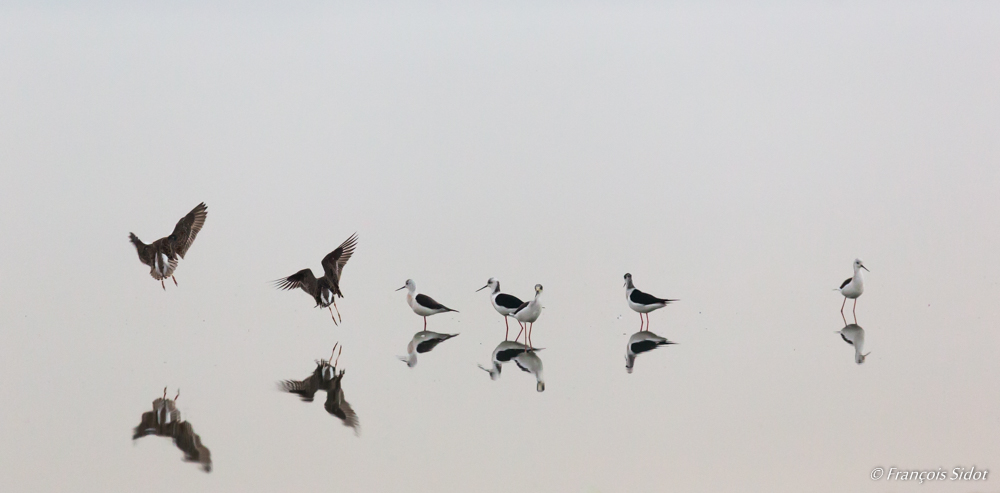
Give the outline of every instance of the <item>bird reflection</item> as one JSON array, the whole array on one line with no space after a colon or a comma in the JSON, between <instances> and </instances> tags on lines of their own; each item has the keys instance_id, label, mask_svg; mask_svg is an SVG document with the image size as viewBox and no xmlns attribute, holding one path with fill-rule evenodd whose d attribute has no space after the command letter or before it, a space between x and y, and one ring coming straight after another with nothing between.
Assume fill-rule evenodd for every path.
<instances>
[{"instance_id":1,"label":"bird reflection","mask_svg":"<svg viewBox=\"0 0 1000 493\"><path fill-rule=\"evenodd\" d=\"M320 390L326 391L327 395L324 407L328 413L340 419L347 426L353 428L356 435L360 435L360 427L358 418L352 407L345 399L342 387L342 380L344 376L344 370L337 371L337 365L342 348L338 351L335 343L330 360L317 360L315 369L312 375L301 381L287 380L281 382L281 387L287 392L298 394L304 402L312 402L316 392ZM336 352L336 361L333 357Z\"/></svg>"},{"instance_id":2,"label":"bird reflection","mask_svg":"<svg viewBox=\"0 0 1000 493\"><path fill-rule=\"evenodd\" d=\"M538 349L530 349L514 356L513 360L520 369L531 374L535 375L537 382L536 389L539 393L545 391L545 384L543 378L543 367L541 359L537 355Z\"/></svg>"},{"instance_id":3,"label":"bird reflection","mask_svg":"<svg viewBox=\"0 0 1000 493\"><path fill-rule=\"evenodd\" d=\"M525 345L515 341L509 341L505 340L498 345L494 350L492 354L492 368L487 368L479 364L478 367L488 372L492 380L497 380L500 376L502 364L510 361L516 356L526 351L527 347Z\"/></svg>"},{"instance_id":4,"label":"bird reflection","mask_svg":"<svg viewBox=\"0 0 1000 493\"><path fill-rule=\"evenodd\" d=\"M632 374L635 359L639 354L650 351L660 346L676 344L647 330L641 330L632 335L629 339L627 346L626 359L626 369L628 373Z\"/></svg>"},{"instance_id":5,"label":"bird reflection","mask_svg":"<svg viewBox=\"0 0 1000 493\"><path fill-rule=\"evenodd\" d=\"M172 438L174 443L184 454L184 460L190 462L198 462L206 473L211 471L211 459L209 449L203 446L200 439L189 422L181 420L181 413L176 407L176 401L179 397L179 389L174 399L166 399L167 390L165 386L163 396L153 401L153 410L142 414L140 424L134 428L133 440L149 435L153 435Z\"/></svg>"},{"instance_id":6,"label":"bird reflection","mask_svg":"<svg viewBox=\"0 0 1000 493\"><path fill-rule=\"evenodd\" d=\"M442 342L458 335L459 334L444 334L425 330L415 333L413 337L407 346L407 356L398 356L399 359L407 363L408 367L413 368L417 363L417 354L427 353Z\"/></svg>"},{"instance_id":7,"label":"bird reflection","mask_svg":"<svg viewBox=\"0 0 1000 493\"><path fill-rule=\"evenodd\" d=\"M856 324L848 324L838 332L844 341L853 346L855 351L855 362L860 365L864 363L866 358L870 353L863 353L863 348L865 341L865 333L863 328Z\"/></svg>"}]
</instances>

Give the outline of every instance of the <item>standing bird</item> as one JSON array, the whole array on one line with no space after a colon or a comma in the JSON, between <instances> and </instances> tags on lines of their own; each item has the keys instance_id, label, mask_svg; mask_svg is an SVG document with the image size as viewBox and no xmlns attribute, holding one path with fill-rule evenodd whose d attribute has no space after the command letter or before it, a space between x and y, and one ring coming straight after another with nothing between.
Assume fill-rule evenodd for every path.
<instances>
[{"instance_id":1,"label":"standing bird","mask_svg":"<svg viewBox=\"0 0 1000 493\"><path fill-rule=\"evenodd\" d=\"M298 394L303 401L312 402L316 391L323 390L328 394L324 406L325 410L330 414L340 419L344 425L353 428L356 435L360 435L360 427L358 418L352 407L345 399L341 384L345 372L336 368L342 348L337 352L337 343L332 350L336 353L336 361L332 351L330 360L316 360L316 367L312 375L300 381L288 380L281 382L281 388L288 392Z\"/></svg>"},{"instance_id":2,"label":"standing bird","mask_svg":"<svg viewBox=\"0 0 1000 493\"><path fill-rule=\"evenodd\" d=\"M415 367L417 363L417 354L421 354L429 352L439 344L459 334L443 334L424 330L416 333L407 346L407 356L397 356L400 360L407 363L408 367Z\"/></svg>"},{"instance_id":3,"label":"standing bird","mask_svg":"<svg viewBox=\"0 0 1000 493\"><path fill-rule=\"evenodd\" d=\"M860 269L868 270L864 265L861 259L855 259L853 263L854 276L845 280L838 289L845 298L842 304L841 313L843 318L843 310L846 305L846 300L849 298L855 300L852 312L856 320L856 310L857 298L863 294L864 288L864 279Z\"/></svg>"},{"instance_id":4,"label":"standing bird","mask_svg":"<svg viewBox=\"0 0 1000 493\"><path fill-rule=\"evenodd\" d=\"M676 344L651 332L647 328L646 332L641 330L632 335L627 343L626 360L626 369L629 374L632 374L635 359L639 354L650 351L661 346Z\"/></svg>"},{"instance_id":5,"label":"standing bird","mask_svg":"<svg viewBox=\"0 0 1000 493\"><path fill-rule=\"evenodd\" d=\"M856 324L848 324L838 332L844 341L853 346L855 351L855 360L858 365L863 364L866 358L870 353L863 353L863 349L865 341L865 333L863 328Z\"/></svg>"},{"instance_id":6,"label":"standing bird","mask_svg":"<svg viewBox=\"0 0 1000 493\"><path fill-rule=\"evenodd\" d=\"M536 386L537 393L545 391L545 385L542 372L543 368L542 361L537 355L535 349L529 349L528 351L522 352L515 356L513 360L520 369L531 374L535 375L537 381Z\"/></svg>"},{"instance_id":7,"label":"standing bird","mask_svg":"<svg viewBox=\"0 0 1000 493\"><path fill-rule=\"evenodd\" d=\"M447 312L458 312L439 303L425 294L416 294L416 287L415 283L412 279L408 279L403 287L397 289L396 291L404 289L408 289L407 299L407 303L416 314L424 318L424 329L426 332L427 324L427 317L435 314Z\"/></svg>"},{"instance_id":8,"label":"standing bird","mask_svg":"<svg viewBox=\"0 0 1000 493\"><path fill-rule=\"evenodd\" d=\"M487 288L491 288L491 303L497 312L504 316L506 330L505 335L505 340L509 339L509 328L508 317L523 304L522 300L514 296L500 292L500 286L499 281L495 278L490 278L485 286L476 291L477 292Z\"/></svg>"},{"instance_id":9,"label":"standing bird","mask_svg":"<svg viewBox=\"0 0 1000 493\"><path fill-rule=\"evenodd\" d=\"M673 299L661 299L643 292L634 287L631 273L626 273L624 277L625 281L626 297L629 307L640 314L640 331L643 330L643 319L642 314L646 314L645 326L647 331L649 323L648 314L650 312L663 307L670 303L679 300Z\"/></svg>"},{"instance_id":10,"label":"standing bird","mask_svg":"<svg viewBox=\"0 0 1000 493\"><path fill-rule=\"evenodd\" d=\"M344 297L339 285L343 268L352 255L357 244L357 233L355 233L322 259L321 264L324 270L324 275L317 279L309 268L303 269L290 276L273 281L277 288L285 290L300 288L313 297L317 308L325 307L329 309L333 320L336 326L340 317L339 308L336 307L335 297ZM337 309L337 317L334 319L333 308Z\"/></svg>"},{"instance_id":11,"label":"standing bird","mask_svg":"<svg viewBox=\"0 0 1000 493\"><path fill-rule=\"evenodd\" d=\"M491 368L487 368L481 365L478 365L480 369L488 372L492 380L497 380L500 376L503 363L511 361L516 356L526 351L528 347L518 342L505 340L498 345L494 350L492 354L492 364Z\"/></svg>"},{"instance_id":12,"label":"standing bird","mask_svg":"<svg viewBox=\"0 0 1000 493\"><path fill-rule=\"evenodd\" d=\"M175 404L179 396L179 390L174 399L167 399L165 386L163 396L153 401L153 410L142 414L140 424L134 428L133 440L152 434L157 436L171 437L174 443L184 454L184 460L190 462L199 462L204 472L210 472L212 468L210 450L201 444L200 436L195 433L191 424L181 419L181 415Z\"/></svg>"},{"instance_id":13,"label":"standing bird","mask_svg":"<svg viewBox=\"0 0 1000 493\"><path fill-rule=\"evenodd\" d=\"M178 222L170 235L155 241L148 245L142 242L134 233L130 233L129 237L136 249L141 262L151 268L150 275L155 279L161 281L161 286L165 290L164 280L169 277L173 280L176 286L177 282L173 274L178 262L178 256L183 259L187 251L202 228L207 217L207 206L203 201L182 218Z\"/></svg>"},{"instance_id":14,"label":"standing bird","mask_svg":"<svg viewBox=\"0 0 1000 493\"><path fill-rule=\"evenodd\" d=\"M540 297L544 289L541 284L535 284L535 296L532 300L522 303L511 315L522 324L522 329L525 333L525 342L529 349L532 348L531 338L530 337L533 324L540 316L542 309ZM518 335L515 339L516 342L520 336L520 331Z\"/></svg>"}]
</instances>

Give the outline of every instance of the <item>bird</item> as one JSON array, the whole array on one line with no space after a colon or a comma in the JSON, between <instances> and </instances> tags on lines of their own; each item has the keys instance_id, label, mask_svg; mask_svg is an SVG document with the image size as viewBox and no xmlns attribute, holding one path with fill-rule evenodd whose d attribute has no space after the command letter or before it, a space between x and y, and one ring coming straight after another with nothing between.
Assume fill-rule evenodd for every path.
<instances>
[{"instance_id":1,"label":"bird","mask_svg":"<svg viewBox=\"0 0 1000 493\"><path fill-rule=\"evenodd\" d=\"M849 324L839 331L838 332L844 341L853 346L855 351L855 362L859 365L864 363L866 358L870 353L870 352L862 354L865 338L865 334L864 329L855 323L856 324Z\"/></svg>"},{"instance_id":2,"label":"bird","mask_svg":"<svg viewBox=\"0 0 1000 493\"><path fill-rule=\"evenodd\" d=\"M417 354L427 353L439 344L460 334L443 334L424 330L416 333L407 346L407 356L397 356L401 361L406 362L408 367L412 368L416 366L417 362Z\"/></svg>"},{"instance_id":3,"label":"bird","mask_svg":"<svg viewBox=\"0 0 1000 493\"><path fill-rule=\"evenodd\" d=\"M345 265L351 257L357 244L357 233L354 233L338 247L323 258L321 264L325 274L317 279L310 268L303 269L290 276L273 281L273 283L278 289L289 290L300 288L313 297L317 308L325 307L329 309L335 326L341 317L335 302L336 296L343 297L340 285L341 274ZM337 318L333 314L333 309L337 309Z\"/></svg>"},{"instance_id":4,"label":"bird","mask_svg":"<svg viewBox=\"0 0 1000 493\"><path fill-rule=\"evenodd\" d=\"M335 344L329 360L316 360L316 367L311 375L302 380L285 380L280 383L280 387L287 392L298 394L303 402L312 402L316 392L322 390L326 392L327 396L324 407L328 413L340 419L344 425L352 428L356 436L360 436L360 426L357 414L345 399L342 387L342 380L345 374L344 370L337 371L337 366L343 346L337 351L338 344ZM334 360L334 353L336 353L336 360Z\"/></svg>"},{"instance_id":5,"label":"bird","mask_svg":"<svg viewBox=\"0 0 1000 493\"><path fill-rule=\"evenodd\" d=\"M518 354L512 359L521 370L535 375L537 381L536 386L537 393L545 391L545 384L543 378L543 367L541 359L537 355L535 349L530 349Z\"/></svg>"},{"instance_id":6,"label":"bird","mask_svg":"<svg viewBox=\"0 0 1000 493\"><path fill-rule=\"evenodd\" d=\"M403 287L398 288L396 291L404 289L408 289L407 302L413 311L418 315L424 317L424 329L426 332L427 322L426 318L431 315L447 312L458 312L439 303L425 294L415 294L416 290L415 282L411 279L408 279Z\"/></svg>"},{"instance_id":7,"label":"bird","mask_svg":"<svg viewBox=\"0 0 1000 493\"><path fill-rule=\"evenodd\" d=\"M624 277L625 281L626 295L627 302L629 307L640 314L640 331L643 330L643 319L642 314L646 313L646 321L645 326L647 331L649 323L648 313L679 300L673 299L661 299L643 292L634 287L631 273L626 273Z\"/></svg>"},{"instance_id":8,"label":"bird","mask_svg":"<svg viewBox=\"0 0 1000 493\"><path fill-rule=\"evenodd\" d=\"M505 340L498 345L494 350L492 354L492 366L488 368L478 364L479 368L489 373L492 380L497 380L500 376L503 363L511 361L516 356L521 353L525 352L528 348L524 345L518 342Z\"/></svg>"},{"instance_id":9,"label":"bird","mask_svg":"<svg viewBox=\"0 0 1000 493\"><path fill-rule=\"evenodd\" d=\"M167 389L165 386L162 398L158 398L153 401L153 409L142 414L140 424L133 429L133 440L149 435L153 435L172 438L174 443L184 454L184 460L188 462L199 462L204 472L211 472L212 465L210 452L208 448L202 445L200 436L194 432L192 425L188 422L182 420L180 412L176 407L176 401L179 397L179 390L173 399L167 399L166 395Z\"/></svg>"},{"instance_id":10,"label":"bird","mask_svg":"<svg viewBox=\"0 0 1000 493\"><path fill-rule=\"evenodd\" d=\"M632 374L635 359L639 354L650 351L661 346L677 344L653 333L647 330L641 330L635 333L629 338L626 349L626 369L629 374Z\"/></svg>"},{"instance_id":11,"label":"bird","mask_svg":"<svg viewBox=\"0 0 1000 493\"><path fill-rule=\"evenodd\" d=\"M532 345L530 335L533 324L540 316L542 309L540 297L544 289L541 284L535 284L535 295L533 299L527 302L523 302L517 309L512 312L512 316L522 325L522 331L525 332L525 341L527 346L531 349ZM520 331L518 335L515 339L515 342L520 336Z\"/></svg>"},{"instance_id":12,"label":"bird","mask_svg":"<svg viewBox=\"0 0 1000 493\"><path fill-rule=\"evenodd\" d=\"M843 310L846 305L846 300L849 298L855 300L852 312L853 312L856 322L856 308L857 298L863 294L864 288L864 279L860 269L869 270L864 265L862 259L855 259L853 263L854 276L845 280L838 289L845 298L842 304L841 313L843 318Z\"/></svg>"},{"instance_id":13,"label":"bird","mask_svg":"<svg viewBox=\"0 0 1000 493\"><path fill-rule=\"evenodd\" d=\"M500 292L500 284L497 279L491 277L483 287L477 290L477 292L487 288L491 288L491 303L497 312L504 316L506 330L505 341L509 336L509 328L508 317L523 304L523 301L514 296Z\"/></svg>"},{"instance_id":14,"label":"bird","mask_svg":"<svg viewBox=\"0 0 1000 493\"><path fill-rule=\"evenodd\" d=\"M150 275L156 280L161 280L161 287L165 290L165 279L170 277L177 286L177 281L173 274L178 264L178 257L183 258L203 226L207 217L207 206L203 201L177 222L173 231L169 236L161 238L148 245L142 242L135 234L130 232L129 237L136 249L140 260L143 264L150 266Z\"/></svg>"}]
</instances>

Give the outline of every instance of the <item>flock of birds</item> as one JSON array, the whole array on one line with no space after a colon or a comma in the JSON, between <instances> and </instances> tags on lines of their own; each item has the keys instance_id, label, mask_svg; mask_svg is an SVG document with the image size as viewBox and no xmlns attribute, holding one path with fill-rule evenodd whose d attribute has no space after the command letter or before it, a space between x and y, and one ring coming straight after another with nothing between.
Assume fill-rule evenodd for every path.
<instances>
[{"instance_id":1,"label":"flock of birds","mask_svg":"<svg viewBox=\"0 0 1000 493\"><path fill-rule=\"evenodd\" d=\"M527 302L501 291L499 280L491 277L479 291L489 288L492 307L505 319L505 339L494 349L490 367L479 366L494 380L499 378L503 364L512 361L522 370L536 376L536 391L544 392L543 366L531 339L533 325L542 313L541 297L544 287L536 283L534 297ZM177 285L174 272L206 222L207 206L201 203L177 222L172 234L146 245L133 232L129 235L141 262L150 267L150 275L166 289L165 279L169 278ZM343 269L354 253L358 240L356 232L321 260L324 275L317 277L309 267L273 282L276 288L284 290L301 289L313 298L316 308L327 308L335 325L343 321L335 300L343 297L340 285ZM173 399L168 399L165 387L162 396L153 401L153 409L142 414L140 424L134 428L133 440L152 434L170 438L184 454L184 460L199 463L204 471L211 472L210 452L188 422L183 420L176 406L179 390ZM317 360L313 372L303 380L284 380L278 384L281 390L298 395L303 401L311 402L318 391L326 391L325 410L360 435L360 424L356 413L344 397L342 382L345 372L337 367L343 347L335 343L330 358ZM626 347L626 372L632 373L636 356L675 343L649 331L649 313L678 300L657 297L636 289L631 274L626 273L624 286L628 306L640 316L640 330L629 337ZM427 331L427 316L456 311L417 291L416 283L410 278L399 290L407 289L406 301L414 313L423 318L423 329L415 334L407 345L407 356L398 357L412 368L417 364L417 355L429 352L439 344L458 335ZM845 341L855 347L855 363L862 364L869 353L863 354L864 331L856 322L857 299L864 292L864 278L861 270L868 270L859 258L853 262L854 274L837 288L845 298L840 311L846 326L838 332ZM843 313L847 299L853 299L855 324L847 324ZM513 341L509 340L509 320L512 316L521 328Z\"/></svg>"}]
</instances>

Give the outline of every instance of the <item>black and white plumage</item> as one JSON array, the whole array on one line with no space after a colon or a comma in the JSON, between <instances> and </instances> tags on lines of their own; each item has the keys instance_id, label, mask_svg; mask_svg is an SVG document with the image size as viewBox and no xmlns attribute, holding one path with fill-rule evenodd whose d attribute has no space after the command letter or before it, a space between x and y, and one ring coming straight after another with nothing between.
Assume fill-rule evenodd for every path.
<instances>
[{"instance_id":1,"label":"black and white plumage","mask_svg":"<svg viewBox=\"0 0 1000 493\"><path fill-rule=\"evenodd\" d=\"M855 353L855 362L859 365L864 363L866 358L870 353L863 353L863 349L865 342L865 332L863 328L856 324L848 324L838 332L844 341L853 346Z\"/></svg>"},{"instance_id":2,"label":"black and white plumage","mask_svg":"<svg viewBox=\"0 0 1000 493\"><path fill-rule=\"evenodd\" d=\"M477 292L487 288L491 288L491 304L497 312L504 316L506 331L505 340L509 338L509 328L508 317L512 315L518 308L522 306L524 302L518 298L514 296L500 292L500 282L495 278L490 278L485 286L476 291Z\"/></svg>"},{"instance_id":3,"label":"black and white plumage","mask_svg":"<svg viewBox=\"0 0 1000 493\"><path fill-rule=\"evenodd\" d=\"M417 362L417 355L429 352L442 342L454 337L459 334L444 334L425 330L415 333L407 346L407 356L398 356L400 360L407 363L407 366L411 368L416 366Z\"/></svg>"},{"instance_id":4,"label":"black and white plumage","mask_svg":"<svg viewBox=\"0 0 1000 493\"><path fill-rule=\"evenodd\" d=\"M279 289L288 290L301 289L312 296L318 308L329 308L333 322L337 324L340 314L335 302L336 297L344 298L340 285L341 275L344 267L352 255L356 247L358 238L356 232L338 247L324 257L321 262L325 274L318 279L309 268L303 269L290 276L273 281L274 285ZM333 309L337 309L337 317L334 318Z\"/></svg>"},{"instance_id":5,"label":"black and white plumage","mask_svg":"<svg viewBox=\"0 0 1000 493\"><path fill-rule=\"evenodd\" d=\"M515 341L509 341L505 340L498 345L494 350L492 354L492 360L490 369L482 365L478 365L480 369L488 372L492 380L497 380L500 376L502 364L510 361L515 357L528 349L527 346Z\"/></svg>"},{"instance_id":6,"label":"black and white plumage","mask_svg":"<svg viewBox=\"0 0 1000 493\"><path fill-rule=\"evenodd\" d=\"M181 413L176 407L176 401L179 396L179 390L174 399L166 399L167 388L164 388L163 397L153 400L153 409L142 414L140 424L133 429L133 440L149 435L153 435L172 438L173 442L184 454L184 460L188 462L197 462L205 472L211 472L212 466L210 450L202 445L200 436L194 432L192 425L188 422L181 419Z\"/></svg>"},{"instance_id":7,"label":"black and white plumage","mask_svg":"<svg viewBox=\"0 0 1000 493\"><path fill-rule=\"evenodd\" d=\"M545 390L545 386L543 374L543 367L541 359L537 356L536 349L529 349L514 356L513 360L518 367L523 371L533 374L536 378L536 392L542 392Z\"/></svg>"},{"instance_id":8,"label":"black and white plumage","mask_svg":"<svg viewBox=\"0 0 1000 493\"><path fill-rule=\"evenodd\" d=\"M337 359L335 360L332 352L330 360L316 360L316 367L310 376L300 381L292 380L286 380L280 383L281 388L288 392L297 394L304 402L312 402L316 392L322 390L326 392L327 396L324 407L328 413L340 419L344 425L353 428L356 435L360 435L360 425L357 415L350 404L346 401L342 387L342 380L345 374L344 370L337 371L340 352L337 352ZM333 350L337 351L336 343Z\"/></svg>"},{"instance_id":9,"label":"black and white plumage","mask_svg":"<svg viewBox=\"0 0 1000 493\"><path fill-rule=\"evenodd\" d=\"M207 219L207 207L203 201L177 222L173 231L169 236L161 238L148 245L144 243L133 233L129 233L129 238L136 249L141 262L150 267L150 275L156 280L161 280L161 287L165 290L165 278L171 278L177 286L176 279L173 274L178 264L178 258L183 259Z\"/></svg>"},{"instance_id":10,"label":"black and white plumage","mask_svg":"<svg viewBox=\"0 0 1000 493\"><path fill-rule=\"evenodd\" d=\"M543 292L543 286L540 284L535 284L535 295L533 299L527 302L523 302L519 307L512 312L512 316L521 324L522 330L525 334L525 343L529 348L533 347L531 336L534 322L539 318L542 311L542 306L540 297ZM520 336L520 331L518 335L515 339L515 342Z\"/></svg>"},{"instance_id":11,"label":"black and white plumage","mask_svg":"<svg viewBox=\"0 0 1000 493\"><path fill-rule=\"evenodd\" d=\"M647 330L641 330L631 336L628 341L626 351L626 369L629 374L632 374L635 359L638 355L666 345L677 344Z\"/></svg>"},{"instance_id":12,"label":"black and white plumage","mask_svg":"<svg viewBox=\"0 0 1000 493\"><path fill-rule=\"evenodd\" d=\"M838 289L844 297L844 301L842 304L841 312L843 317L843 310L846 305L846 300L851 298L855 300L852 312L856 318L856 311L857 299L864 293L864 276L860 269L869 270L864 265L862 259L855 259L853 266L854 275L843 282Z\"/></svg>"},{"instance_id":13,"label":"black and white plumage","mask_svg":"<svg viewBox=\"0 0 1000 493\"><path fill-rule=\"evenodd\" d=\"M426 317L439 313L452 312L459 312L445 306L426 295L416 293L416 287L415 283L412 279L408 279L403 287L397 289L396 291L407 289L407 303L416 314L424 318L424 329L426 332L427 322Z\"/></svg>"},{"instance_id":14,"label":"black and white plumage","mask_svg":"<svg viewBox=\"0 0 1000 493\"><path fill-rule=\"evenodd\" d=\"M626 273L624 277L625 281L626 295L628 306L633 310L640 314L640 331L643 331L643 319L642 315L646 313L645 330L648 330L649 321L648 318L648 313L663 307L673 302L679 300L673 299L664 299L656 297L641 291L634 287L631 273Z\"/></svg>"}]
</instances>

